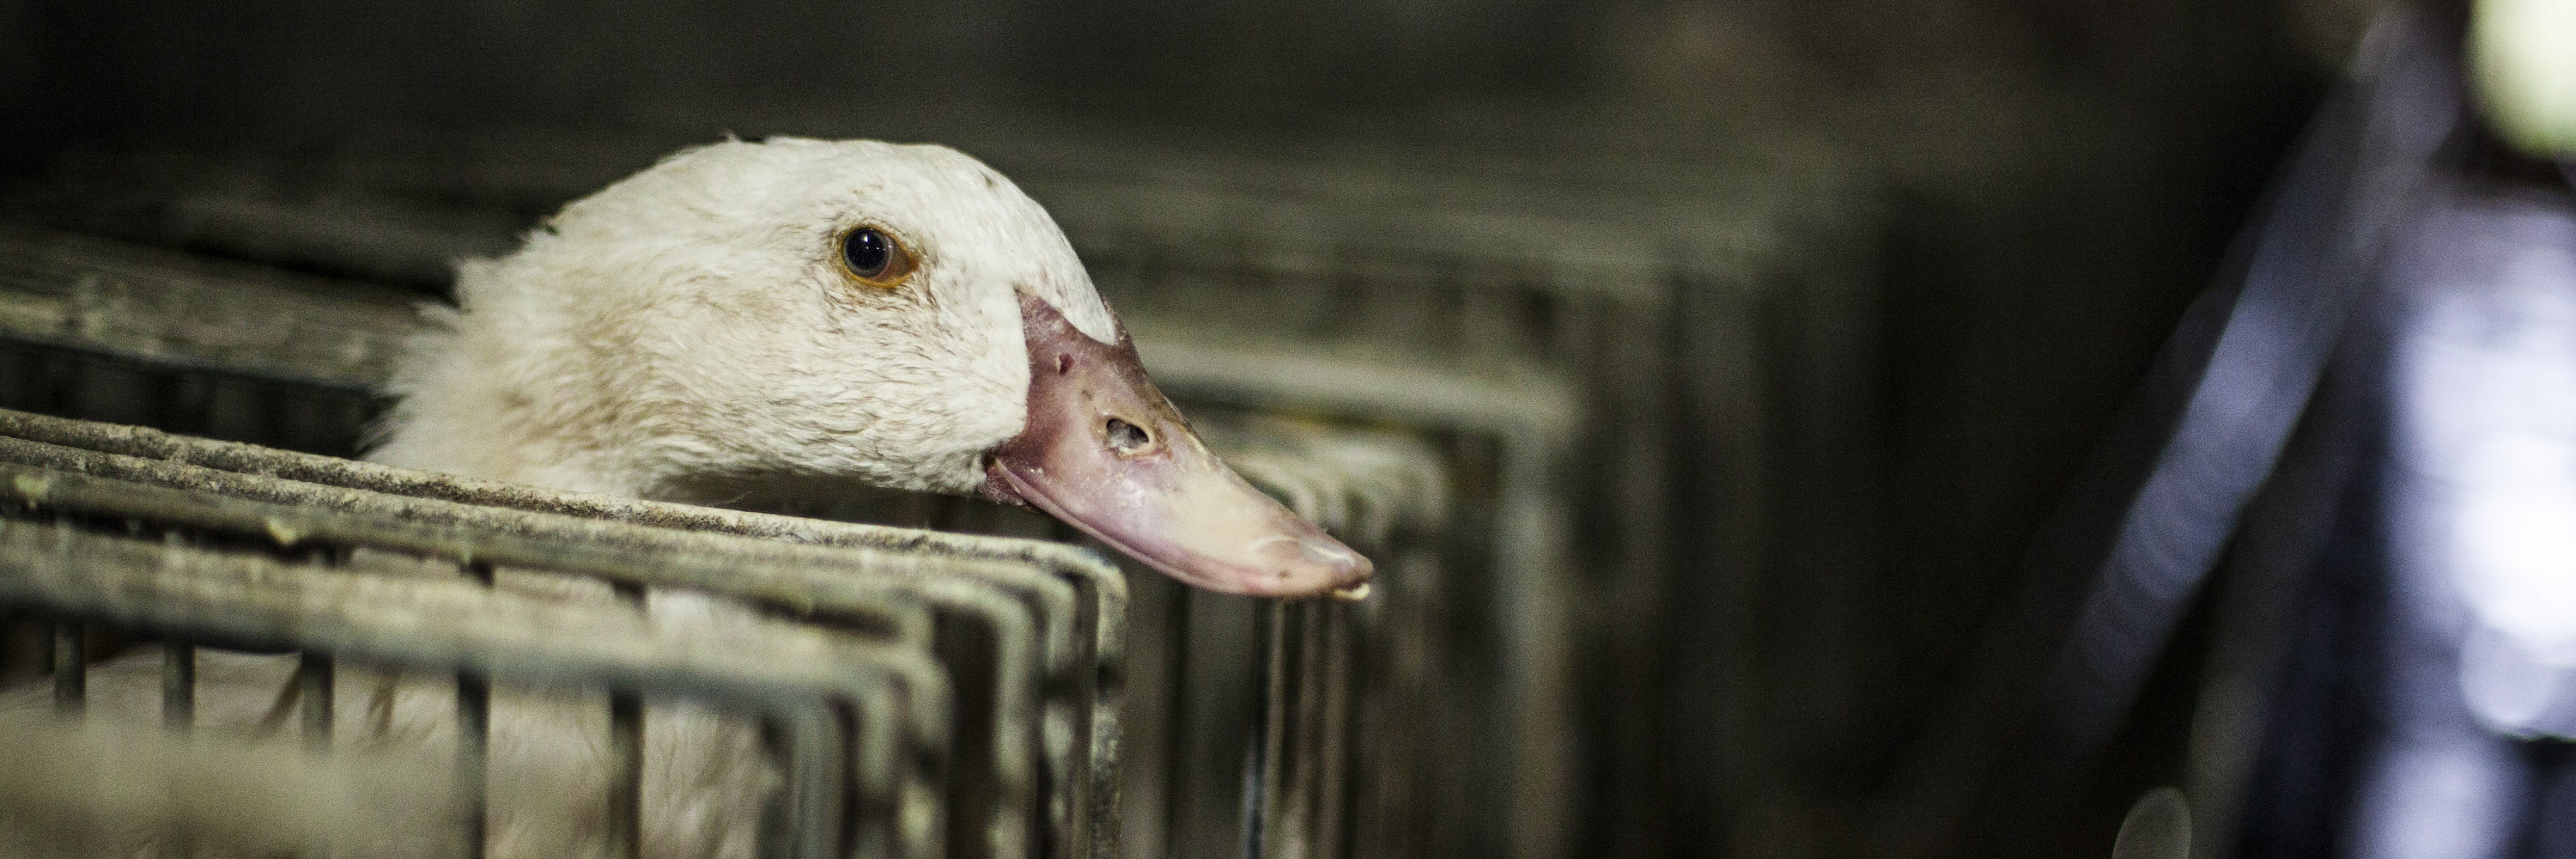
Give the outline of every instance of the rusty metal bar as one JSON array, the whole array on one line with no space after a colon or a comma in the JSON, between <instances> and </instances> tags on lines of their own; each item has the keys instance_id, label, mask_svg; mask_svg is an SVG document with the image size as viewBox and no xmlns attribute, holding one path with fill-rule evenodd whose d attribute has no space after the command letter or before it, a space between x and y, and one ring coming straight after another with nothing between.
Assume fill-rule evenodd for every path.
<instances>
[{"instance_id":1,"label":"rusty metal bar","mask_svg":"<svg viewBox=\"0 0 2576 859\"><path fill-rule=\"evenodd\" d=\"M1278 616L1287 603L1273 599L1255 607L1252 640L1259 643L1254 652L1251 713L1253 718L1244 735L1240 838L1242 859L1263 859L1269 833L1272 791L1275 787L1275 765L1281 723L1275 706L1282 694L1284 638L1286 631Z\"/></svg>"},{"instance_id":2,"label":"rusty metal bar","mask_svg":"<svg viewBox=\"0 0 2576 859\"><path fill-rule=\"evenodd\" d=\"M459 735L457 757L458 785L464 795L459 854L467 859L483 859L486 853L489 821L489 792L487 786L490 725L490 679L479 672L459 671L456 676ZM495 570L489 562L469 561L461 565L465 579L489 590L495 583Z\"/></svg>"},{"instance_id":3,"label":"rusty metal bar","mask_svg":"<svg viewBox=\"0 0 2576 859\"><path fill-rule=\"evenodd\" d=\"M796 826L792 804L786 796L772 796L763 805L761 823L764 844L785 844ZM774 753L784 748L787 742L787 726L773 720L764 720L761 725L763 746ZM862 849L851 852L863 856L884 855L878 852Z\"/></svg>"},{"instance_id":4,"label":"rusty metal bar","mask_svg":"<svg viewBox=\"0 0 2576 859\"><path fill-rule=\"evenodd\" d=\"M309 652L300 655L295 681L298 686L298 705L303 734L309 744L321 749L330 748L336 699L334 661L330 656Z\"/></svg>"},{"instance_id":5,"label":"rusty metal bar","mask_svg":"<svg viewBox=\"0 0 2576 859\"><path fill-rule=\"evenodd\" d=\"M457 676L457 712L459 724L459 740L457 756L457 775L459 788L463 793L464 810L460 828L460 855L473 859L485 856L489 816L487 782L490 721L490 684L488 678L476 672L459 672Z\"/></svg>"},{"instance_id":6,"label":"rusty metal bar","mask_svg":"<svg viewBox=\"0 0 2576 859\"><path fill-rule=\"evenodd\" d=\"M164 642L162 649L162 713L165 726L175 732L185 733L193 727L196 690L196 647L182 641Z\"/></svg>"},{"instance_id":7,"label":"rusty metal bar","mask_svg":"<svg viewBox=\"0 0 2576 859\"><path fill-rule=\"evenodd\" d=\"M1323 698L1319 685L1319 653L1325 642L1328 605L1309 601L1280 606L1279 656L1272 662L1278 674L1273 709L1280 724L1271 752L1274 761L1270 784L1273 855L1297 857L1314 856L1317 851L1313 823L1314 778L1317 768L1312 757L1327 718L1315 707Z\"/></svg>"},{"instance_id":8,"label":"rusty metal bar","mask_svg":"<svg viewBox=\"0 0 2576 859\"><path fill-rule=\"evenodd\" d=\"M612 693L610 707L610 757L613 774L607 793L609 812L608 831L610 835L608 855L622 859L633 859L641 853L641 797L644 760L643 745L644 712L641 697L634 692L621 690Z\"/></svg>"},{"instance_id":9,"label":"rusty metal bar","mask_svg":"<svg viewBox=\"0 0 2576 859\"><path fill-rule=\"evenodd\" d=\"M644 707L641 695L632 689L618 688L610 693L610 760L613 774L608 787L608 829L610 840L607 854L615 859L635 859L641 854L641 800L644 758ZM642 586L619 581L612 586L617 600L641 614L644 610L646 595Z\"/></svg>"},{"instance_id":10,"label":"rusty metal bar","mask_svg":"<svg viewBox=\"0 0 2576 859\"><path fill-rule=\"evenodd\" d=\"M193 645L174 640L162 644L161 690L163 727L173 735L184 737L193 730L196 690L197 653ZM164 859L183 859L190 854L190 833L183 827L169 827L162 833L159 854ZM128 534L140 535L137 523L128 521Z\"/></svg>"},{"instance_id":11,"label":"rusty metal bar","mask_svg":"<svg viewBox=\"0 0 2576 859\"><path fill-rule=\"evenodd\" d=\"M1356 710L1360 696L1354 686L1357 681L1353 668L1355 661L1354 646L1357 606L1335 605L1327 608L1330 636L1324 648L1319 707L1323 715L1322 735L1316 749L1315 843L1323 856L1346 857L1354 854L1349 810L1357 795L1350 782L1353 777L1349 759L1355 754Z\"/></svg>"},{"instance_id":12,"label":"rusty metal bar","mask_svg":"<svg viewBox=\"0 0 2576 859\"><path fill-rule=\"evenodd\" d=\"M1192 709L1187 680L1190 663L1188 649L1176 643L1191 640L1197 631L1192 623L1193 604L1201 598L1200 592L1173 583L1159 582L1147 586L1166 594L1167 613L1160 624L1164 673L1163 688L1166 700L1162 708L1159 743L1163 754L1155 796L1158 803L1157 813L1162 833L1158 856L1178 855L1188 833L1183 823L1187 795L1185 762L1179 727L1188 723Z\"/></svg>"},{"instance_id":13,"label":"rusty metal bar","mask_svg":"<svg viewBox=\"0 0 2576 859\"><path fill-rule=\"evenodd\" d=\"M1304 726L1296 717L1295 698L1300 689L1295 651L1304 637L1298 623L1303 603L1273 599L1261 607L1257 615L1256 640L1263 642L1260 651L1261 665L1255 702L1258 767L1247 773L1247 806L1255 813L1246 820L1246 829L1258 832L1246 853L1247 859L1266 859L1298 844L1280 837L1279 826L1290 818L1282 813L1289 798L1283 789L1288 769L1294 764L1287 757L1294 747L1291 735Z\"/></svg>"},{"instance_id":14,"label":"rusty metal bar","mask_svg":"<svg viewBox=\"0 0 2576 859\"><path fill-rule=\"evenodd\" d=\"M87 652L84 625L77 621L65 620L54 624L51 660L54 679L53 689L56 713L68 716L77 716L86 708Z\"/></svg>"}]
</instances>

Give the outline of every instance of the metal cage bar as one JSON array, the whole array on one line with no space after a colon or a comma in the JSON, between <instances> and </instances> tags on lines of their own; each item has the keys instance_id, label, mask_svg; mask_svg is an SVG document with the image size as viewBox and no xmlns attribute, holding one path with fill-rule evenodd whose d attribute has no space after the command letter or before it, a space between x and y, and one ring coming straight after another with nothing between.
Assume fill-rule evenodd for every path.
<instances>
[{"instance_id":1,"label":"metal cage bar","mask_svg":"<svg viewBox=\"0 0 2576 859\"><path fill-rule=\"evenodd\" d=\"M1073 693L1050 695L1046 725L1072 721L1075 730L1041 734L1051 784L1086 789L1049 791L1048 814L1051 853L1069 856L1085 855L1075 845L1089 843L1092 855L1112 855L1118 836L1114 757L1119 746L1115 693L1124 678L1116 660L1123 647L1119 623L1099 621L1124 616L1125 588L1092 553L1051 545L903 531L542 492L516 487L414 475L348 461L170 436L139 430L82 425L29 415L0 414L10 434L245 472L292 477L323 485L384 489L401 494L715 530L864 546L893 543L910 549L1035 562L1073 589L1088 612L1077 611L1076 623L1049 625L1049 688ZM1413 504L1413 518L1440 518L1446 499L1368 499L1340 490L1317 491L1292 459L1274 459L1252 479L1301 508L1301 512L1343 533L1361 525L1349 511L1373 506L1390 512ZM1434 412L1460 400L1452 377L1370 366L1360 379L1379 388L1387 377L1416 380L1404 389L1406 395L1428 395ZM82 344L92 354L166 355L177 349L162 341L124 342L107 339ZM216 293L231 288L225 279L165 274L165 288ZM1338 803L1322 814L1349 825L1386 816L1390 812L1360 813L1352 806ZM323 502L322 493L280 493L267 486L258 497L299 506ZM1528 408L1551 400L1508 386L1498 394ZM1257 783L1239 795L1265 809L1275 789ZM1266 391L1262 378L1247 384L1220 373L1218 383L1236 391ZM146 323L91 324L91 328L110 331L155 331ZM1257 736L1266 724L1288 729L1291 721L1265 713L1254 727ZM1345 788L1337 793L1343 803L1358 803L1373 793ZM1012 761L1006 736L995 739L995 762ZM1317 842L1308 836L1270 838L1266 843L1296 846ZM986 842L995 856L1012 853L1011 841L998 837ZM108 254L106 245L73 243L89 254ZM1355 707L1362 696L1343 689L1341 701ZM1409 630L1381 635L1389 641L1417 637ZM1086 766L1075 766L1075 749L1088 750ZM951 846L968 845L962 823ZM1337 409L1378 420L1370 409ZM1296 753L1284 745L1262 759ZM994 821L996 832L1009 832L1007 820ZM154 271L186 271L171 263ZM972 802L958 803L970 820ZM1427 570L1418 563L1410 575L1422 576ZM961 715L981 712L981 708L960 708ZM378 335L363 342L384 342L390 338ZM1044 616L1061 616L1061 612L1039 609ZM1289 791L1292 805L1304 795ZM1076 713L1067 704L1088 705ZM204 485L201 476L183 478Z\"/></svg>"},{"instance_id":2,"label":"metal cage bar","mask_svg":"<svg viewBox=\"0 0 2576 859\"><path fill-rule=\"evenodd\" d=\"M726 535L700 534L347 490L0 438L0 461L15 460L78 473L39 471L0 463L22 500L73 509L145 509L156 517L197 527L286 536L299 543L334 542L449 555L458 561L585 574L628 584L693 589L897 633L931 647L932 617L906 617L902 606L919 603L923 592L945 592L948 610L971 604L974 561L925 561L893 552L791 545ZM1032 689L1037 681L1025 654L1036 649L1019 604L996 601L968 619L992 624L1002 645L985 674L1009 688ZM907 798L883 809L887 821L920 820L934 801L924 774ZM1016 719L995 719L988 728L1019 740L1040 729L1024 707ZM110 482L108 474L162 484L151 487ZM630 729L641 712L630 705L621 722ZM1015 783L1023 802L1030 786L1024 777ZM930 579L930 585L893 586L908 579Z\"/></svg>"},{"instance_id":3,"label":"metal cage bar","mask_svg":"<svg viewBox=\"0 0 2576 859\"><path fill-rule=\"evenodd\" d=\"M373 663L476 673L524 681L581 683L615 689L648 690L725 702L767 712L788 738L791 839L770 844L775 855L828 856L839 852L839 791L852 766L833 701L849 706L886 697L938 700L939 670L918 652L785 623L747 620L718 627L647 621L631 608L563 603L452 580L352 576L329 568L283 562L267 551L201 547L10 517L0 521L0 601L187 637L211 636L227 642L278 645ZM861 722L878 715L857 705Z\"/></svg>"},{"instance_id":4,"label":"metal cage bar","mask_svg":"<svg viewBox=\"0 0 2576 859\"><path fill-rule=\"evenodd\" d=\"M962 827L949 846L961 855L1015 855L1040 823L1055 855L1114 854L1114 842L1095 843L1092 834L1114 831L1093 821L1114 813L1115 683L1120 637L1115 623L1124 592L1114 570L1091 555L1057 548L816 527L804 522L705 516L670 505L594 504L514 487L403 479L319 457L297 462L276 451L224 448L210 459L250 471L298 473L334 485L374 486L495 504L854 546L891 546L988 562L983 594L969 576L923 576L887 587L930 591L922 597L961 622L982 625L1002 656L982 658L996 665L993 726L961 723L959 732L988 739L982 766L961 768L957 805L997 818L988 826ZM63 326L59 317L11 328L11 337L120 363L196 368L193 378L247 377L255 386L334 390L360 389L384 370L384 347L404 336L411 319L401 300L377 300L371 312L345 312L349 284L321 284L104 242L47 234L16 233L0 238L18 264L6 285L87 320ZM327 355L210 346L155 320L154 311L180 307L218 319L234 319L236 330L270 322L221 315L243 308L302 319L331 319L343 326ZM1023 681L1020 664L1045 665L1047 682ZM1046 648L1041 654L1022 647L1034 625ZM1032 773L1022 748L1039 748L1041 765ZM1035 565L1035 575L1001 568L993 562ZM986 709L960 709L963 721L985 720ZM219 425L221 419L182 420L158 423ZM69 338L46 334L68 327L83 333ZM1043 717L1029 710L1043 688ZM1002 605L1011 599L1024 604L1017 612Z\"/></svg>"},{"instance_id":5,"label":"metal cage bar","mask_svg":"<svg viewBox=\"0 0 2576 859\"><path fill-rule=\"evenodd\" d=\"M1093 551L1055 543L924 531L539 490L522 486L420 473L349 460L29 414L0 412L0 434L70 446L333 487L365 488L408 497L520 509L668 528L825 546L900 552L975 564L999 587L1031 593L1022 601L1039 601L1045 647L1044 722L1070 726L1044 734L1049 838L1063 856L1117 856L1112 827L1098 823L1115 817L1119 689L1123 679L1127 585L1123 574ZM1070 613L1061 610L1060 588L1071 593ZM1006 572L1013 567L1034 570L1038 576Z\"/></svg>"},{"instance_id":6,"label":"metal cage bar","mask_svg":"<svg viewBox=\"0 0 2576 859\"><path fill-rule=\"evenodd\" d=\"M1040 572L1024 559L1042 554L994 540L1004 551L942 553L906 543L948 537L872 528L838 546L804 545L717 531L691 532L593 520L561 513L513 512L507 519L523 544L513 548L486 541L478 550L485 561L518 560L549 553L548 541L616 536L627 557L601 559L598 574L670 584L810 610L861 611L867 605L815 594L813 590L874 593L870 598L919 601L954 623L974 623L991 642L967 658L986 665L995 706L963 727L988 734L994 798L969 805L990 808L998 821L970 831L990 837L956 845L1008 855L1020 853L1039 788L1026 749L1045 749L1047 802L1065 815L1078 806L1070 795L1085 787L1066 730L1048 733L1047 724L1081 726L1087 716L1102 704L1084 696L1088 683L1081 639L1082 594L1062 576ZM45 464L210 490L282 506L271 514L295 527L329 528L327 521L299 519L318 509L368 511L413 522L473 523L490 517L490 511L432 497L356 494L326 485L43 445L1 437L0 458L21 455ZM67 441L96 428L34 415L0 414L0 436L16 432ZM205 442L219 448L226 464L309 462L327 458ZM623 501L573 496L491 484L484 488L505 490L508 499L525 507L563 509L563 502ZM369 466L370 478L427 476ZM687 514L692 508L653 504L644 514ZM1073 849L1064 827L1055 827L1058 850ZM727 571L745 563L762 569L759 575ZM383 485L388 481L343 479L340 484ZM674 564L690 570L679 575L654 572ZM453 489L443 476L432 483ZM200 444L170 437L173 444Z\"/></svg>"},{"instance_id":7,"label":"metal cage bar","mask_svg":"<svg viewBox=\"0 0 2576 859\"><path fill-rule=\"evenodd\" d=\"M1413 730L1366 716L1390 698L1438 710L1450 734L1471 734L1502 750L1503 769L1474 775L1370 769L1362 782L1394 785L1346 819L1354 851L1402 853L1403 842L1541 855L1563 847L1573 811L1575 656L1583 635L1650 636L1648 626L1587 626L1588 619L1652 606L1665 550L1666 495L1674 291L1694 284L1744 285L1744 262L1773 221L1726 224L1733 208L1697 207L1705 177L1636 176L1623 179L1657 205L1640 209L1564 199L1545 186L1176 157L1144 175L1111 175L1098 165L1120 163L1063 148L1001 147L995 160L1049 204L1145 347L1155 377L1199 414L1210 405L1317 416L1345 426L1398 427L1437 447L1445 468L1474 491L1441 500L1451 529L1436 538L1373 549L1388 570L1426 581L1396 607L1350 623L1349 719L1378 738ZM355 163L336 178L393 201L427 188L438 199L496 201L532 211L605 180L592 165L547 164L542 159L464 178L428 164ZM1109 752L1117 748L1116 713L1095 709L1082 744L1093 752L1093 814L1059 828L1089 827L1096 852L1113 853ZM1427 655L1472 665L1493 689L1437 677L1390 678L1402 661ZM356 246L323 252L344 271L388 269ZM1406 832L1435 817L1441 836L1409 842ZM1141 610L1139 630L1161 624L1170 610ZM1123 589L1116 608L1095 601L1096 618L1124 615ZM1094 625L1105 652L1119 624ZM1496 786L1478 796L1442 780ZM1764 189L1727 187L1723 197L1741 200ZM240 220L226 234L256 234L257 223ZM1463 768L1425 756L1414 767ZM1114 664L1090 676L1116 678Z\"/></svg>"}]
</instances>

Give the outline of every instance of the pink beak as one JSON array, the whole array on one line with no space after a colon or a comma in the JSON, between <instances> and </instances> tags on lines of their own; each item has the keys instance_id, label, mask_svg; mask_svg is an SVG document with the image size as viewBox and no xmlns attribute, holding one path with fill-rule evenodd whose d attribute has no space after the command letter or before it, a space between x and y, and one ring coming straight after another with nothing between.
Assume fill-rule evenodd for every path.
<instances>
[{"instance_id":1,"label":"pink beak","mask_svg":"<svg viewBox=\"0 0 2576 859\"><path fill-rule=\"evenodd\" d=\"M1114 345L1084 335L1047 302L1023 292L1020 297L1031 368L1027 424L1022 433L992 450L983 494L999 501L1036 507L1184 583L1216 592L1277 597L1302 597L1330 593L1352 600L1363 596L1374 567L1368 560L1249 485L1209 451L1165 396L1150 382L1124 330Z\"/></svg>"}]
</instances>

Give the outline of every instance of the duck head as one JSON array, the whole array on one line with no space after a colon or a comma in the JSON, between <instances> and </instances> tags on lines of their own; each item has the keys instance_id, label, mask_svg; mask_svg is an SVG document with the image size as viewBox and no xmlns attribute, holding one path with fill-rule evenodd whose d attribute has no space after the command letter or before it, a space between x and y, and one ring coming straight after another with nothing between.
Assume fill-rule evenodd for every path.
<instances>
[{"instance_id":1,"label":"duck head","mask_svg":"<svg viewBox=\"0 0 2576 859\"><path fill-rule=\"evenodd\" d=\"M458 308L410 351L392 386L399 399L372 458L394 464L667 500L722 502L751 479L969 494L1037 508L1184 582L1213 591L1276 596L1359 593L1372 571L1368 561L1250 486L1214 456L1143 370L1134 347L1050 216L1002 175L947 147L776 138L689 149L563 209L510 257L461 265Z\"/></svg>"}]
</instances>

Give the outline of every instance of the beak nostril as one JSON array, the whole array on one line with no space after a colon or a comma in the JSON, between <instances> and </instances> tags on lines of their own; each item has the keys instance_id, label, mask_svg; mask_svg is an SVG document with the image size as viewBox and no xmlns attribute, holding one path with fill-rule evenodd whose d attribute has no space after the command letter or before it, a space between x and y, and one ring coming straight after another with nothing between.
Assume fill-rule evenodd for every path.
<instances>
[{"instance_id":1,"label":"beak nostril","mask_svg":"<svg viewBox=\"0 0 2576 859\"><path fill-rule=\"evenodd\" d=\"M1054 361L1056 372L1060 375L1066 374L1070 371L1073 359L1071 355L1067 354L1059 354Z\"/></svg>"},{"instance_id":2,"label":"beak nostril","mask_svg":"<svg viewBox=\"0 0 2576 859\"><path fill-rule=\"evenodd\" d=\"M1105 433L1108 445L1115 451L1123 455L1129 455L1139 452L1152 444L1153 440L1150 434L1140 427L1119 418L1112 417L1107 419L1105 426Z\"/></svg>"}]
</instances>

